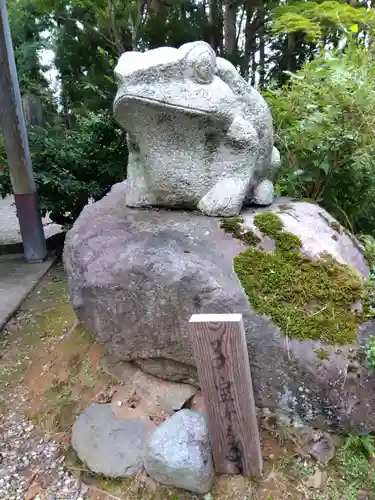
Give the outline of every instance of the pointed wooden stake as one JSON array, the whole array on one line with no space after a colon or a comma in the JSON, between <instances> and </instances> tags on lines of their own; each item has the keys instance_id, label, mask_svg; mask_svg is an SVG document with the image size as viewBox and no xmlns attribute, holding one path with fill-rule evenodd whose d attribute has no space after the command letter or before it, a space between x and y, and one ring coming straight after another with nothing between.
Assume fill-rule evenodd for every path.
<instances>
[{"instance_id":1,"label":"pointed wooden stake","mask_svg":"<svg viewBox=\"0 0 375 500\"><path fill-rule=\"evenodd\" d=\"M199 314L191 316L190 323L190 333L196 360L199 378L208 414L208 422L212 449L216 472L221 473L230 473L258 477L262 474L262 458L248 354L242 316L241 314Z\"/></svg>"}]
</instances>

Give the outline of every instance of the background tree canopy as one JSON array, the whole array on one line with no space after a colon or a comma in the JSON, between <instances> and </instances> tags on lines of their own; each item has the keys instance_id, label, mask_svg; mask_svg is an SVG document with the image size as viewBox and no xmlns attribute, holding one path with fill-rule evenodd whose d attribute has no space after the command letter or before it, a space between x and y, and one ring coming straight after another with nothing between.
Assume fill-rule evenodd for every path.
<instances>
[{"instance_id":1,"label":"background tree canopy","mask_svg":"<svg viewBox=\"0 0 375 500\"><path fill-rule=\"evenodd\" d=\"M53 220L70 225L89 198L98 199L115 183L126 176L127 151L123 132L117 128L111 117L111 108L115 90L113 70L119 55L126 50L145 50L163 45L179 46L185 42L202 39L210 43L218 55L226 57L236 65L244 78L264 92L273 112L278 143L284 162L278 186L279 193L316 199L345 225L357 232L375 232L375 143L373 114L375 95L373 51L374 1L227 0L13 0L8 7L22 94L31 92L43 98L46 121L44 128L29 128L33 162L43 210L51 212ZM52 51L58 91L54 92L43 64L45 49ZM0 177L0 194L11 191L7 168ZM0 163L7 163L0 139Z\"/></svg>"}]
</instances>

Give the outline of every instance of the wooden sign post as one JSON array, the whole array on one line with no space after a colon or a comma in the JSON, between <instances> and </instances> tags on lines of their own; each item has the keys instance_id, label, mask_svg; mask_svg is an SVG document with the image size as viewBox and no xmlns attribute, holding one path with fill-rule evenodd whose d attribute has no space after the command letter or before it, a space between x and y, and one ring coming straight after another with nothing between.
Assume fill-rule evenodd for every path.
<instances>
[{"instance_id":1,"label":"wooden sign post","mask_svg":"<svg viewBox=\"0 0 375 500\"><path fill-rule=\"evenodd\" d=\"M260 476L262 472L262 458L248 354L242 316L241 314L199 314L191 316L190 323L190 333L196 360L199 378L208 414L208 423L215 468L218 473L241 474L248 476Z\"/></svg>"}]
</instances>

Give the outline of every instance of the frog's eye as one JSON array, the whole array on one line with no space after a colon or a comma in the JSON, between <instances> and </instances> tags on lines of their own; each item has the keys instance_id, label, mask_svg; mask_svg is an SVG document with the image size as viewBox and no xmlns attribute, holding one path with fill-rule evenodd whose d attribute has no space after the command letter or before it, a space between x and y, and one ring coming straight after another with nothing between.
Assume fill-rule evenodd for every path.
<instances>
[{"instance_id":1,"label":"frog's eye","mask_svg":"<svg viewBox=\"0 0 375 500\"><path fill-rule=\"evenodd\" d=\"M216 63L216 58L215 54L211 48L207 44L197 45L188 55L189 64L192 71L192 75L195 80L200 83L210 83L213 79L215 73Z\"/></svg>"},{"instance_id":2,"label":"frog's eye","mask_svg":"<svg viewBox=\"0 0 375 500\"><path fill-rule=\"evenodd\" d=\"M212 57L210 53L206 52L201 54L197 60L193 63L194 75L196 80L202 83L208 83L212 81L214 75L215 65Z\"/></svg>"}]
</instances>

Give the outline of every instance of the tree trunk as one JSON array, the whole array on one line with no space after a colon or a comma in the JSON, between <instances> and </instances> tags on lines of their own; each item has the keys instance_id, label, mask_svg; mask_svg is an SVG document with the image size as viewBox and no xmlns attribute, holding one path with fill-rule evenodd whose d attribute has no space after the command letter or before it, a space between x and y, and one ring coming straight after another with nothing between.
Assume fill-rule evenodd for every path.
<instances>
[{"instance_id":1,"label":"tree trunk","mask_svg":"<svg viewBox=\"0 0 375 500\"><path fill-rule=\"evenodd\" d=\"M257 65L255 57L256 53L256 38L254 38L254 41L255 47L252 52L252 61L251 80L251 85L254 86L255 86L256 80L256 75Z\"/></svg>"},{"instance_id":2,"label":"tree trunk","mask_svg":"<svg viewBox=\"0 0 375 500\"><path fill-rule=\"evenodd\" d=\"M116 48L118 54L122 54L125 50L124 46L122 42L122 39L117 26L115 6L112 0L108 0L108 11L110 22L111 30Z\"/></svg>"},{"instance_id":3,"label":"tree trunk","mask_svg":"<svg viewBox=\"0 0 375 500\"><path fill-rule=\"evenodd\" d=\"M39 96L28 93L22 97L22 102L25 121L27 127L32 126L36 126L45 127L45 117L42 99Z\"/></svg>"},{"instance_id":4,"label":"tree trunk","mask_svg":"<svg viewBox=\"0 0 375 500\"><path fill-rule=\"evenodd\" d=\"M209 13L210 35L210 44L214 51L217 52L219 48L220 44L220 39L218 36L219 19L218 12L218 5L217 0L210 0L209 7Z\"/></svg>"},{"instance_id":5,"label":"tree trunk","mask_svg":"<svg viewBox=\"0 0 375 500\"><path fill-rule=\"evenodd\" d=\"M149 48L152 49L160 47L165 45L165 34L164 30L159 28L161 27L165 21L166 13L165 11L167 7L162 4L160 0L148 0L148 9L149 19L148 23L149 33Z\"/></svg>"},{"instance_id":6,"label":"tree trunk","mask_svg":"<svg viewBox=\"0 0 375 500\"><path fill-rule=\"evenodd\" d=\"M225 54L229 59L233 59L236 53L236 17L237 11L236 4L234 0L225 0L224 27L224 42Z\"/></svg>"},{"instance_id":7,"label":"tree trunk","mask_svg":"<svg viewBox=\"0 0 375 500\"><path fill-rule=\"evenodd\" d=\"M296 34L294 33L288 33L287 36L287 60L286 62L287 70L291 72L295 72L296 70L296 56L295 52L296 46Z\"/></svg>"},{"instance_id":8,"label":"tree trunk","mask_svg":"<svg viewBox=\"0 0 375 500\"><path fill-rule=\"evenodd\" d=\"M224 54L224 22L223 5L223 1L225 0L217 0L218 10L218 27L217 31L219 44L219 52L222 57Z\"/></svg>"},{"instance_id":9,"label":"tree trunk","mask_svg":"<svg viewBox=\"0 0 375 500\"><path fill-rule=\"evenodd\" d=\"M252 53L253 41L254 37L252 31L252 22L253 10L249 3L246 7L246 16L245 33L244 56L242 66L242 74L245 79L248 80L250 71L250 62L252 57Z\"/></svg>"},{"instance_id":10,"label":"tree trunk","mask_svg":"<svg viewBox=\"0 0 375 500\"><path fill-rule=\"evenodd\" d=\"M265 9L263 2L259 9L259 21L260 25L259 34L259 85L261 89L265 87Z\"/></svg>"},{"instance_id":11,"label":"tree trunk","mask_svg":"<svg viewBox=\"0 0 375 500\"><path fill-rule=\"evenodd\" d=\"M142 23L146 6L147 0L137 0L137 10L135 14L135 19L133 14L129 12L130 23L131 27L132 47L132 51L137 51L140 33L140 30Z\"/></svg>"},{"instance_id":12,"label":"tree trunk","mask_svg":"<svg viewBox=\"0 0 375 500\"><path fill-rule=\"evenodd\" d=\"M161 4L160 0L150 0L149 3L149 7L152 13L155 14L159 14L161 9Z\"/></svg>"}]
</instances>

